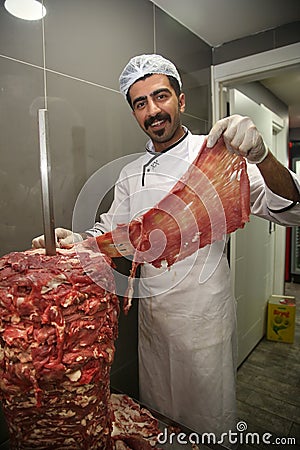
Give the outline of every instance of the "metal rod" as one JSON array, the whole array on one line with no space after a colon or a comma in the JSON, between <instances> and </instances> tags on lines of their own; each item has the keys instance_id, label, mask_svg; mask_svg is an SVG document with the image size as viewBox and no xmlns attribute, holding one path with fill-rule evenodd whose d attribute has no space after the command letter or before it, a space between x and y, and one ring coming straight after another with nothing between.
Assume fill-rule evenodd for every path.
<instances>
[{"instance_id":1,"label":"metal rod","mask_svg":"<svg viewBox=\"0 0 300 450\"><path fill-rule=\"evenodd\" d=\"M41 179L42 197L43 217L43 221L45 242L46 254L51 256L56 255L55 231L52 194L51 177L51 167L49 149L48 126L48 117L46 109L39 109L38 112L39 136L40 158L40 169Z\"/></svg>"}]
</instances>

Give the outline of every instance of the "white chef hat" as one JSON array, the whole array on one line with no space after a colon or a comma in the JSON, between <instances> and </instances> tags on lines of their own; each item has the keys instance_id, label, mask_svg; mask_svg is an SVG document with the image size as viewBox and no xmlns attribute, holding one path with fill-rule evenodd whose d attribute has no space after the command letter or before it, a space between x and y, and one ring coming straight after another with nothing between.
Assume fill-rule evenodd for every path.
<instances>
[{"instance_id":1,"label":"white chef hat","mask_svg":"<svg viewBox=\"0 0 300 450\"><path fill-rule=\"evenodd\" d=\"M144 54L132 58L125 67L121 74L119 79L120 87L120 92L126 97L128 91L131 86L139 79L149 74L163 74L169 76L173 76L178 82L181 89L182 85L180 76L174 64L160 55L156 54Z\"/></svg>"}]
</instances>

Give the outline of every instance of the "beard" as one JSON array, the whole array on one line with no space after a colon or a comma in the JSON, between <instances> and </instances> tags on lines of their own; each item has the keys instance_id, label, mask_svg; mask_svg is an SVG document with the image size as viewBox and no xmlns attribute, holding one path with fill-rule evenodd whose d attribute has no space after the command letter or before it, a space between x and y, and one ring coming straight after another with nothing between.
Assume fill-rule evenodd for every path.
<instances>
[{"instance_id":1,"label":"beard","mask_svg":"<svg viewBox=\"0 0 300 450\"><path fill-rule=\"evenodd\" d=\"M180 110L178 106L178 109L173 118L172 118L170 114L166 112L160 112L154 116L146 118L144 122L142 128L153 142L157 142L158 144L167 143L172 140L178 131L181 127ZM165 121L164 125L158 129L152 128L151 125L157 121Z\"/></svg>"}]
</instances>

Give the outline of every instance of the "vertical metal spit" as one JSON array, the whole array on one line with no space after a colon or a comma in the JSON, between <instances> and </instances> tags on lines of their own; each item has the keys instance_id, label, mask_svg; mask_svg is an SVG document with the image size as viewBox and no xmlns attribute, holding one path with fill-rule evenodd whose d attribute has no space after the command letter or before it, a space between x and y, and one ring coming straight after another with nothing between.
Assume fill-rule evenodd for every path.
<instances>
[{"instance_id":1,"label":"vertical metal spit","mask_svg":"<svg viewBox=\"0 0 300 450\"><path fill-rule=\"evenodd\" d=\"M56 255L55 232L52 191L51 178L51 166L49 148L48 123L48 113L46 109L39 109L38 112L39 137L40 157L40 170L41 178L42 198L43 218L43 222L45 241L46 254L51 256Z\"/></svg>"}]
</instances>

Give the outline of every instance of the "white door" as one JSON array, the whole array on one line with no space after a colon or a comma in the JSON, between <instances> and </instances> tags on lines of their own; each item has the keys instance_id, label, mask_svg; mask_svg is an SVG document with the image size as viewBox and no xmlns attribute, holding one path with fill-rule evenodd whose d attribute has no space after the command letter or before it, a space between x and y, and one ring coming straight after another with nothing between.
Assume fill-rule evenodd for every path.
<instances>
[{"instance_id":1,"label":"white door","mask_svg":"<svg viewBox=\"0 0 300 450\"><path fill-rule=\"evenodd\" d=\"M274 259L274 267L273 294L284 295L285 270L286 239L286 227L283 226L277 225L273 225L275 230ZM288 155L287 151L288 133L287 125L286 127L282 121L273 118L273 136L272 151L276 156L278 160L288 167Z\"/></svg>"},{"instance_id":2,"label":"white door","mask_svg":"<svg viewBox=\"0 0 300 450\"><path fill-rule=\"evenodd\" d=\"M275 228L267 221L251 215L250 221L243 230L239 230L231 236L231 242L230 261L232 270L234 291L237 303L238 347L238 365L243 361L263 336L265 331L267 300L273 292L274 270L274 259L275 249L274 244ZM238 114L250 116L262 134L267 145L272 149L272 112L263 106L258 104L236 89L230 89L229 93L230 109L230 114Z\"/></svg>"}]
</instances>

